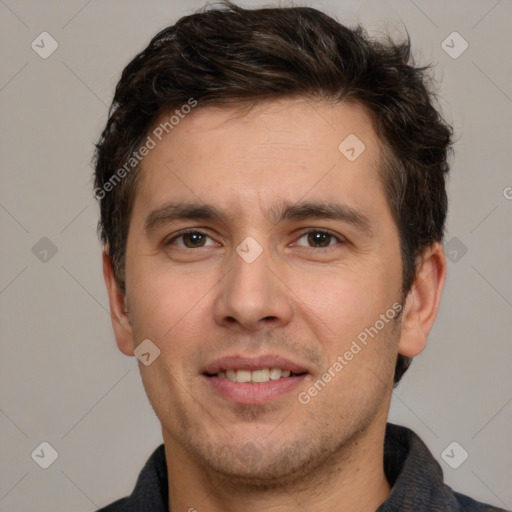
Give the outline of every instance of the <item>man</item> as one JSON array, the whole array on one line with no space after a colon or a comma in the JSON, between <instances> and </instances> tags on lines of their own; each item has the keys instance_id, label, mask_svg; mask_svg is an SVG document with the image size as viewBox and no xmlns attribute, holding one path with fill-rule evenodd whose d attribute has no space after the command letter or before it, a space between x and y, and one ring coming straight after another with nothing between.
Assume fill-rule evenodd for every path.
<instances>
[{"instance_id":1,"label":"man","mask_svg":"<svg viewBox=\"0 0 512 512\"><path fill-rule=\"evenodd\" d=\"M435 109L425 83L424 71L409 63L409 45L370 41L361 29L348 29L319 11L308 8L243 9L229 3L186 17L159 33L126 68L117 87L110 116L97 148L95 196L100 200L104 271L117 345L124 354L138 357L144 387L162 426L163 442L144 467L132 495L109 506L104 511L376 511L473 511L499 510L457 493L443 484L441 468L419 438L411 430L386 423L392 391L413 358L422 351L437 313L446 272L442 241L447 206L445 183L452 132Z\"/></svg>"}]
</instances>

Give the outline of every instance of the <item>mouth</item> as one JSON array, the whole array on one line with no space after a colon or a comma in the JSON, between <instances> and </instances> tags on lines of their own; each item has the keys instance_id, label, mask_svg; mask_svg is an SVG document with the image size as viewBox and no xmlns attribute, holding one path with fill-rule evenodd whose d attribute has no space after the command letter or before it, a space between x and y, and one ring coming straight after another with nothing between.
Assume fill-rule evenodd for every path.
<instances>
[{"instance_id":1,"label":"mouth","mask_svg":"<svg viewBox=\"0 0 512 512\"><path fill-rule=\"evenodd\" d=\"M229 401L240 404L253 405L265 403L293 390L304 380L309 373L306 367L278 356L245 357L239 356L231 356L219 359L206 367L202 371L202 376L206 379L211 391Z\"/></svg>"},{"instance_id":2,"label":"mouth","mask_svg":"<svg viewBox=\"0 0 512 512\"><path fill-rule=\"evenodd\" d=\"M260 369L254 370L233 369L229 369L225 371L220 371L215 374L206 374L207 377L217 377L223 379L227 379L233 382L244 383L265 383L271 381L275 381L283 378L296 377L305 374L301 373L297 374L290 371L279 368L264 368Z\"/></svg>"}]
</instances>

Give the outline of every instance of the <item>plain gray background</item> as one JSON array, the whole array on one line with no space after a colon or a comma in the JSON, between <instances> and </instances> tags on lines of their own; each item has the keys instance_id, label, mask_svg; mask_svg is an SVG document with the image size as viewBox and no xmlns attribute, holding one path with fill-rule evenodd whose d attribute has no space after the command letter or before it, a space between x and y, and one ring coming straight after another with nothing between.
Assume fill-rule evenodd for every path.
<instances>
[{"instance_id":1,"label":"plain gray background","mask_svg":"<svg viewBox=\"0 0 512 512\"><path fill-rule=\"evenodd\" d=\"M114 88L123 68L157 31L203 5L202 1L73 0L65 2L0 0L2 50L0 72L2 186L0 190L1 259L0 290L2 357L0 379L0 511L89 511L130 493L143 463L161 440L160 426L145 396L135 360L118 352L112 333L100 263L100 246L96 238L97 206L92 196L90 163L94 144L103 128ZM452 1L320 1L308 2L350 25L360 21L372 32L384 29L398 35L406 25L420 62L435 62L444 114L455 126L458 141L449 185L450 205L447 239L449 266L442 307L426 351L416 359L394 394L390 419L415 429L442 465L447 482L460 491L505 508L512 508L512 402L511 366L512 344L512 207L511 140L512 80L511 0ZM30 455L45 440L58 452L58 459L47 469L42 469ZM469 454L466 461L453 470L440 455L455 440ZM45 60L30 46L46 31L58 42L58 49ZM441 47L444 40L451 48L452 57ZM265 3L245 1L240 4L254 7ZM455 59L465 40L469 47ZM456 447L453 458L461 458L461 448Z\"/></svg>"}]
</instances>

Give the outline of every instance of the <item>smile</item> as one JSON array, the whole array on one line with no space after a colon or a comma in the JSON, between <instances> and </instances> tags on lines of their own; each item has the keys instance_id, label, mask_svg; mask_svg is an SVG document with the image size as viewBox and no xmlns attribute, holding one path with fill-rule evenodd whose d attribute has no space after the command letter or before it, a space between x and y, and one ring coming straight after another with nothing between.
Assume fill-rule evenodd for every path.
<instances>
[{"instance_id":1,"label":"smile","mask_svg":"<svg viewBox=\"0 0 512 512\"><path fill-rule=\"evenodd\" d=\"M208 384L209 390L229 401L241 404L252 405L263 404L295 389L309 373L307 369L301 365L280 357L274 356L250 357L232 356L219 359L203 369L202 374Z\"/></svg>"},{"instance_id":2,"label":"smile","mask_svg":"<svg viewBox=\"0 0 512 512\"><path fill-rule=\"evenodd\" d=\"M252 371L248 370L235 370L231 369L226 371L220 371L217 373L217 377L222 378L226 378L233 382L246 383L250 382L255 383L265 383L265 382L278 380L282 378L286 378L291 376L290 370L285 370L278 368L264 368Z\"/></svg>"}]
</instances>

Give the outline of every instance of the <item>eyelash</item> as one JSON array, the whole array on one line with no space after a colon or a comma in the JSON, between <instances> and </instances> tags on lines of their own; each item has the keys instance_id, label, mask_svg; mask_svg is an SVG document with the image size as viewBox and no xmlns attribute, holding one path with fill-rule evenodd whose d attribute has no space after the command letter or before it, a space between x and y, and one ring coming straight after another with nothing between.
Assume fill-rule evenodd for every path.
<instances>
[{"instance_id":1,"label":"eyelash","mask_svg":"<svg viewBox=\"0 0 512 512\"><path fill-rule=\"evenodd\" d=\"M199 234L207 237L211 239L213 238L208 235L208 234L198 229L189 229L180 232L174 235L163 243L165 246L172 245L173 242L178 239L188 234ZM204 248L202 247L197 247L200 248ZM184 248L187 249L191 249L189 248Z\"/></svg>"},{"instance_id":2,"label":"eyelash","mask_svg":"<svg viewBox=\"0 0 512 512\"><path fill-rule=\"evenodd\" d=\"M340 235L334 233L329 230L316 228L309 228L301 232L297 240L299 240L303 237L312 233L320 233L329 236L337 242L342 244L346 240ZM327 249L331 248L334 244L330 244L325 247L307 247L313 249Z\"/></svg>"},{"instance_id":3,"label":"eyelash","mask_svg":"<svg viewBox=\"0 0 512 512\"><path fill-rule=\"evenodd\" d=\"M339 243L344 243L345 239L340 235L338 235L330 231L325 229L315 228L308 228L308 229L301 231L296 241L300 240L303 237L312 233L321 233L329 236L335 239ZM188 234L199 234L207 237L213 240L208 234L198 229L189 229L180 232L174 235L169 239L164 242L165 246L171 245L176 240ZM327 249L331 247L336 244L331 244L325 247L313 247L309 246L308 248L313 249ZM180 247L186 249L192 249L194 248ZM204 246L199 246L198 249L204 248Z\"/></svg>"}]
</instances>

